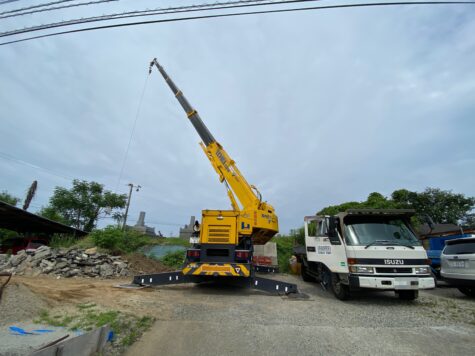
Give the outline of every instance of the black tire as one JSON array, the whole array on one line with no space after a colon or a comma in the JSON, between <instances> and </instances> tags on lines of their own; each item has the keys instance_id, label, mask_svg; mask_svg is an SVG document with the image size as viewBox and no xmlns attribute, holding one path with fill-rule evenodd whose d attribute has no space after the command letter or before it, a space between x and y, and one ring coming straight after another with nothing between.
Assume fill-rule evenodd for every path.
<instances>
[{"instance_id":1,"label":"black tire","mask_svg":"<svg viewBox=\"0 0 475 356\"><path fill-rule=\"evenodd\" d=\"M469 297L475 297L475 287L458 287L458 290L465 295Z\"/></svg>"},{"instance_id":2,"label":"black tire","mask_svg":"<svg viewBox=\"0 0 475 356\"><path fill-rule=\"evenodd\" d=\"M301 264L301 273L302 279L306 282L315 282L315 278L311 276L307 273L307 268L304 263L303 261Z\"/></svg>"},{"instance_id":3,"label":"black tire","mask_svg":"<svg viewBox=\"0 0 475 356\"><path fill-rule=\"evenodd\" d=\"M397 293L400 300L407 300L412 301L418 298L418 291L412 290L402 290Z\"/></svg>"},{"instance_id":4,"label":"black tire","mask_svg":"<svg viewBox=\"0 0 475 356\"><path fill-rule=\"evenodd\" d=\"M342 283L340 277L335 273L331 273L331 282L332 290L336 298L340 300L347 300L351 297L350 296L349 286Z\"/></svg>"}]
</instances>

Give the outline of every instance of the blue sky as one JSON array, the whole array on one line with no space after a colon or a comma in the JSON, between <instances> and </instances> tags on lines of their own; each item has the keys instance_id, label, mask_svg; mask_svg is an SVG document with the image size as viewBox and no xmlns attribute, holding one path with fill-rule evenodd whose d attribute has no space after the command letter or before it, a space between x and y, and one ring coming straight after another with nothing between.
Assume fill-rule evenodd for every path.
<instances>
[{"instance_id":1,"label":"blue sky","mask_svg":"<svg viewBox=\"0 0 475 356\"><path fill-rule=\"evenodd\" d=\"M199 112L213 134L235 160L248 181L259 188L264 198L276 208L283 233L302 224L303 218L328 205L353 200L364 200L370 192L377 191L387 195L399 187L419 191L431 186L474 196L475 152L472 141L475 130L475 6L412 6L408 7L367 8L265 15L185 22L107 30L54 37L0 47L0 118L1 122L0 159L0 189L22 197L35 178L39 185L32 212L46 204L56 185L69 187L72 178L99 181L109 190L126 193L128 182L143 185L142 190L133 196L130 215L133 221L141 210L147 211L146 222L166 234L173 233L193 215L199 216L201 209L229 208L224 188L198 145L199 138L161 77L155 72L147 79L148 62L154 57L158 59ZM113 4L26 16L0 22L0 31L36 24L108 12L159 6L168 2L123 0ZM146 89L122 178L118 184L119 174L145 82ZM2 6L1 10L40 2L27 0Z\"/></svg>"}]
</instances>

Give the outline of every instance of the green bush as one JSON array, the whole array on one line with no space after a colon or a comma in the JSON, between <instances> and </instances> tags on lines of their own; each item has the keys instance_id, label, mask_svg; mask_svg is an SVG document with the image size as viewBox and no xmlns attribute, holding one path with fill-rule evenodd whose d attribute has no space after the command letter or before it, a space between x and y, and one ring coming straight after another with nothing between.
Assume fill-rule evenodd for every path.
<instances>
[{"instance_id":1,"label":"green bush","mask_svg":"<svg viewBox=\"0 0 475 356\"><path fill-rule=\"evenodd\" d=\"M295 236L280 236L278 237L274 237L271 241L276 243L277 247L278 258L279 270L284 273L289 272L290 267L289 266L289 260L293 253L293 249L295 242Z\"/></svg>"},{"instance_id":2,"label":"green bush","mask_svg":"<svg viewBox=\"0 0 475 356\"><path fill-rule=\"evenodd\" d=\"M178 250L180 251L170 252L166 254L166 255L159 259L163 264L171 268L179 268L183 266L185 253L186 252Z\"/></svg>"},{"instance_id":3,"label":"green bush","mask_svg":"<svg viewBox=\"0 0 475 356\"><path fill-rule=\"evenodd\" d=\"M137 249L150 243L150 239L146 236L133 231L123 231L119 228L115 226L107 226L106 228L92 231L89 235L95 245L101 248L107 249L115 253L128 253L136 251Z\"/></svg>"}]
</instances>

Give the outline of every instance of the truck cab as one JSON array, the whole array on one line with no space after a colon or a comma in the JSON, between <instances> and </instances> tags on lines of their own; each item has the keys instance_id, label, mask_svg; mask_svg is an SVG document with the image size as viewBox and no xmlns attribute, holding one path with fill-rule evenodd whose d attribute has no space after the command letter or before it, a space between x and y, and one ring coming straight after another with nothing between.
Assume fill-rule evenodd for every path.
<instances>
[{"instance_id":1,"label":"truck cab","mask_svg":"<svg viewBox=\"0 0 475 356\"><path fill-rule=\"evenodd\" d=\"M304 218L305 236L305 247L298 248L294 251L301 266L301 273L304 281L318 281L325 287L330 287L337 298L343 300L348 299L353 291L362 289L393 290L401 299L414 300L418 295L418 290L434 288L436 283L432 277L426 252L420 243L410 223L410 218L415 211L400 209L351 209L333 216L308 216Z\"/></svg>"}]
</instances>

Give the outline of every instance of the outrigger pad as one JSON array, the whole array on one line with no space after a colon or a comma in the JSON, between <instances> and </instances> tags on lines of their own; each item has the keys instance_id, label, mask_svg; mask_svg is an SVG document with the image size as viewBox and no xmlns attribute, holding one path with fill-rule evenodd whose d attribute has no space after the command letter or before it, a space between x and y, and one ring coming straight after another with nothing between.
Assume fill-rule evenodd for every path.
<instances>
[{"instance_id":1,"label":"outrigger pad","mask_svg":"<svg viewBox=\"0 0 475 356\"><path fill-rule=\"evenodd\" d=\"M251 280L251 288L257 289L272 293L281 294L298 293L297 285L295 284L269 279L257 277L253 277Z\"/></svg>"},{"instance_id":2,"label":"outrigger pad","mask_svg":"<svg viewBox=\"0 0 475 356\"><path fill-rule=\"evenodd\" d=\"M149 285L143 285L135 284L131 283L133 284L120 284L112 286L115 288L130 289L136 290L139 289L142 289L150 287Z\"/></svg>"},{"instance_id":3,"label":"outrigger pad","mask_svg":"<svg viewBox=\"0 0 475 356\"><path fill-rule=\"evenodd\" d=\"M180 271L175 271L177 272L163 273L152 274L140 275L134 276L132 284L143 285L166 285L171 284L190 283L190 277L186 276Z\"/></svg>"}]
</instances>

